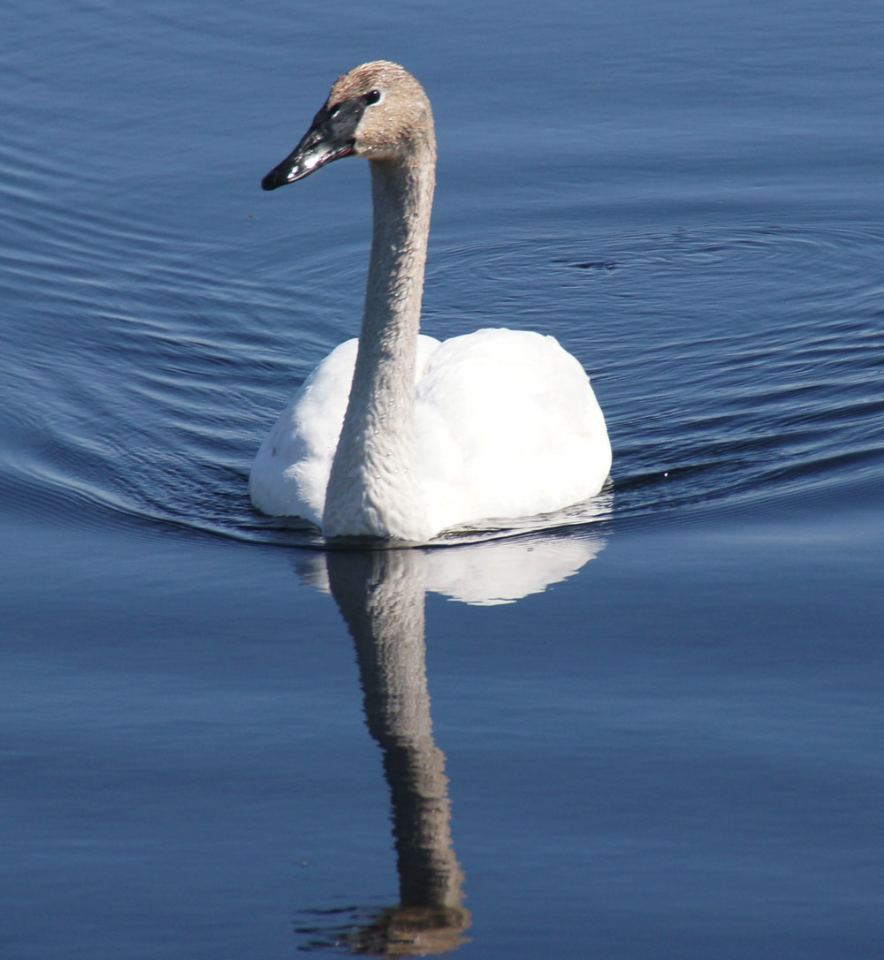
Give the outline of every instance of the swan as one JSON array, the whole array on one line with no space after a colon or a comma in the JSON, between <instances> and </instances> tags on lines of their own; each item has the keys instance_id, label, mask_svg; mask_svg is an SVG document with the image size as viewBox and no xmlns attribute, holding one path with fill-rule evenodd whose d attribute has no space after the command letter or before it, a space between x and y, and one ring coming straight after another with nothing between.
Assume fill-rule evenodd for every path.
<instances>
[{"instance_id":1,"label":"swan","mask_svg":"<svg viewBox=\"0 0 884 960\"><path fill-rule=\"evenodd\" d=\"M559 510L598 494L609 473L612 456L604 418L583 368L553 337L525 331L486 329L442 342L418 333L436 161L434 125L429 101L419 82L401 66L383 60L360 65L335 81L327 99L294 151L262 179L266 191L303 179L330 162L352 155L369 160L373 205L373 235L360 338L341 343L310 375L261 445L249 477L253 506L267 515L301 517L319 526L325 537L365 537L421 544L448 530L484 521L530 517Z\"/></svg>"}]
</instances>

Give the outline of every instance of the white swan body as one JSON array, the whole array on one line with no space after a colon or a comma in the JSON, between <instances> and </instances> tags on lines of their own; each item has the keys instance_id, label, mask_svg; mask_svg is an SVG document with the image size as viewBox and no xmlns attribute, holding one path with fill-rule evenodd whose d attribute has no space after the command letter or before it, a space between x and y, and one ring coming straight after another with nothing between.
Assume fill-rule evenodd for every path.
<instances>
[{"instance_id":1,"label":"white swan body","mask_svg":"<svg viewBox=\"0 0 884 960\"><path fill-rule=\"evenodd\" d=\"M250 491L254 506L269 515L302 517L320 526L325 536L368 536L423 543L442 531L485 520L524 517L555 511L591 497L600 491L611 466L611 450L604 419L582 366L550 336L504 329L482 330L442 342L418 334L423 275L434 180L435 144L429 103L416 80L395 64L380 62L360 66L335 82L327 103L296 150L263 181L267 190L301 178L329 161L352 152L371 160L375 225L361 337L341 344L313 372L262 443L251 472Z\"/></svg>"},{"instance_id":2,"label":"white swan body","mask_svg":"<svg viewBox=\"0 0 884 960\"><path fill-rule=\"evenodd\" d=\"M603 416L579 363L550 336L494 328L440 342L424 335L419 338L415 382L416 485L421 494L421 514L409 540L421 541L447 529L488 519L522 517L548 512L579 502L599 491L610 469L610 451ZM266 514L304 517L322 528L329 475L349 397L358 342L355 338L340 345L313 372L262 443L250 477L254 504Z\"/></svg>"}]
</instances>

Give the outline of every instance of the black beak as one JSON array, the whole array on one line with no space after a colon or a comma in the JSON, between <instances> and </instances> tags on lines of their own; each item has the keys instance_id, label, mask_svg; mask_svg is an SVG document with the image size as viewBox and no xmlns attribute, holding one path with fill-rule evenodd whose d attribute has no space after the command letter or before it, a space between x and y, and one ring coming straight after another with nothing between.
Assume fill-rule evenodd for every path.
<instances>
[{"instance_id":1,"label":"black beak","mask_svg":"<svg viewBox=\"0 0 884 960\"><path fill-rule=\"evenodd\" d=\"M356 130L365 108L363 97L324 107L316 115L311 127L298 144L294 151L263 178L261 187L265 190L272 190L304 178L326 164L351 154L355 148Z\"/></svg>"}]
</instances>

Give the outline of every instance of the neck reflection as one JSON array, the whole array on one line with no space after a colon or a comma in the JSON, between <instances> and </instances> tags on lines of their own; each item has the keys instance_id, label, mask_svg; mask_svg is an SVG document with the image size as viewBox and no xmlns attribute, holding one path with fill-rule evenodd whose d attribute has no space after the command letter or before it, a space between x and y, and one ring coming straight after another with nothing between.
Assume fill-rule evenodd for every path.
<instances>
[{"instance_id":1,"label":"neck reflection","mask_svg":"<svg viewBox=\"0 0 884 960\"><path fill-rule=\"evenodd\" d=\"M463 875L454 853L450 828L450 804L444 754L433 742L425 663L424 614L426 554L412 549L330 553L327 558L330 588L355 642L369 730L382 749L385 775L391 794L400 902L348 937L355 952L391 956L415 956L454 950L465 940L461 935L470 923L470 912L463 907Z\"/></svg>"}]
</instances>

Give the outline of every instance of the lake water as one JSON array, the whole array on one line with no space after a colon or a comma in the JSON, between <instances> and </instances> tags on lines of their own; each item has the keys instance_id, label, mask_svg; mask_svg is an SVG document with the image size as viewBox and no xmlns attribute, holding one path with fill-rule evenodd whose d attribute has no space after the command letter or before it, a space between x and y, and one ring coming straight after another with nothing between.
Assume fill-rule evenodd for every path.
<instances>
[{"instance_id":1,"label":"lake water","mask_svg":"<svg viewBox=\"0 0 884 960\"><path fill-rule=\"evenodd\" d=\"M877 0L753 2L406 2L228 5L199 0L7 0L0 14L3 136L0 140L0 572L1 954L6 959L289 957L299 952L511 958L873 958L884 945L884 657L884 9ZM554 333L591 373L615 447L612 480L589 522L458 547L370 553L326 552L313 532L254 513L246 494L249 465L260 440L311 366L357 329L369 234L368 170L348 160L280 193L262 194L259 179L296 144L338 73L376 57L400 61L422 80L434 104L440 156L423 330L442 338L492 324Z\"/></svg>"}]
</instances>

